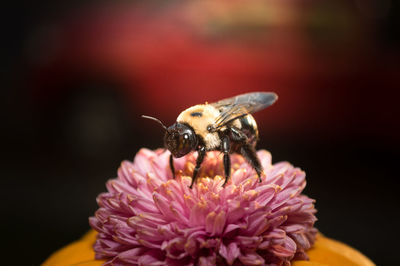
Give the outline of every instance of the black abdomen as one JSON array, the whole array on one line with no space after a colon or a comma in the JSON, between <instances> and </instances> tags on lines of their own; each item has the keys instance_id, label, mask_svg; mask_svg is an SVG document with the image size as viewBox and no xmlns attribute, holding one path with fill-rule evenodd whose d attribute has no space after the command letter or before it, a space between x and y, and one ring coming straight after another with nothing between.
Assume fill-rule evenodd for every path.
<instances>
[{"instance_id":1,"label":"black abdomen","mask_svg":"<svg viewBox=\"0 0 400 266\"><path fill-rule=\"evenodd\" d=\"M238 119L241 124L241 131L246 134L250 144L254 146L255 146L258 140L258 130L256 122L254 118L250 114Z\"/></svg>"}]
</instances>

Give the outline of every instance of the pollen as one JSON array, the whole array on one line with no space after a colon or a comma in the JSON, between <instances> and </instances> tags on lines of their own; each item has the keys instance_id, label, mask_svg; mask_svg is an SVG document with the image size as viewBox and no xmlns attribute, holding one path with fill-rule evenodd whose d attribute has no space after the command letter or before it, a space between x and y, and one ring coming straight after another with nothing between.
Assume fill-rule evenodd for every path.
<instances>
[{"instance_id":1,"label":"pollen","mask_svg":"<svg viewBox=\"0 0 400 266\"><path fill-rule=\"evenodd\" d=\"M207 207L207 203L205 201L202 201L198 202L197 206L202 209L205 209Z\"/></svg>"},{"instance_id":2,"label":"pollen","mask_svg":"<svg viewBox=\"0 0 400 266\"><path fill-rule=\"evenodd\" d=\"M218 183L222 180L223 180L222 176L218 175L217 174L214 178L214 184L215 182Z\"/></svg>"},{"instance_id":3,"label":"pollen","mask_svg":"<svg viewBox=\"0 0 400 266\"><path fill-rule=\"evenodd\" d=\"M128 194L127 197L129 203L132 203L134 200L133 196L132 196Z\"/></svg>"},{"instance_id":4,"label":"pollen","mask_svg":"<svg viewBox=\"0 0 400 266\"><path fill-rule=\"evenodd\" d=\"M169 208L171 212L175 215L179 215L176 209L171 205L170 204Z\"/></svg>"},{"instance_id":5,"label":"pollen","mask_svg":"<svg viewBox=\"0 0 400 266\"><path fill-rule=\"evenodd\" d=\"M219 200L220 198L219 194L215 193L212 193L211 196L213 200Z\"/></svg>"},{"instance_id":6,"label":"pollen","mask_svg":"<svg viewBox=\"0 0 400 266\"><path fill-rule=\"evenodd\" d=\"M246 186L251 184L253 181L254 180L248 179L246 180L244 185Z\"/></svg>"},{"instance_id":7,"label":"pollen","mask_svg":"<svg viewBox=\"0 0 400 266\"><path fill-rule=\"evenodd\" d=\"M191 177L187 176L182 176L182 179L187 180L185 181L190 182L191 181Z\"/></svg>"},{"instance_id":8,"label":"pollen","mask_svg":"<svg viewBox=\"0 0 400 266\"><path fill-rule=\"evenodd\" d=\"M202 183L198 183L198 188L201 193L203 193L208 191L208 187L205 186L204 183L200 182Z\"/></svg>"},{"instance_id":9,"label":"pollen","mask_svg":"<svg viewBox=\"0 0 400 266\"><path fill-rule=\"evenodd\" d=\"M242 189L242 185L241 184L238 186L237 186L233 184L232 187L232 193L234 194L239 190L237 189L241 190Z\"/></svg>"},{"instance_id":10,"label":"pollen","mask_svg":"<svg viewBox=\"0 0 400 266\"><path fill-rule=\"evenodd\" d=\"M248 190L248 194L253 197L253 196L257 196L258 194L258 192L254 190L250 190L249 192Z\"/></svg>"},{"instance_id":11,"label":"pollen","mask_svg":"<svg viewBox=\"0 0 400 266\"><path fill-rule=\"evenodd\" d=\"M185 246L185 250L186 249L190 248L190 243L188 242L186 242L184 248Z\"/></svg>"}]
</instances>

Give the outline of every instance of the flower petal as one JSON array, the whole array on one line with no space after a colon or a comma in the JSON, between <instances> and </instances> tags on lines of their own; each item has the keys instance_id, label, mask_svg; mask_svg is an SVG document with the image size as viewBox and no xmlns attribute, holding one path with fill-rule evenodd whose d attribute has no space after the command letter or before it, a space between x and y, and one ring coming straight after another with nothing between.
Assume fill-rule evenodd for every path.
<instances>
[{"instance_id":1,"label":"flower petal","mask_svg":"<svg viewBox=\"0 0 400 266\"><path fill-rule=\"evenodd\" d=\"M260 255L255 252L249 252L244 255L239 256L239 260L245 265L263 265L265 261L264 260Z\"/></svg>"},{"instance_id":2,"label":"flower petal","mask_svg":"<svg viewBox=\"0 0 400 266\"><path fill-rule=\"evenodd\" d=\"M203 256L199 258L199 264L197 265L202 266L212 266L216 265L216 256L214 253L213 255L206 257Z\"/></svg>"},{"instance_id":3,"label":"flower petal","mask_svg":"<svg viewBox=\"0 0 400 266\"><path fill-rule=\"evenodd\" d=\"M231 242L228 246L228 247L223 244L220 246L219 253L222 257L224 257L229 265L232 265L235 260L241 255L240 250L236 243L235 242Z\"/></svg>"}]
</instances>

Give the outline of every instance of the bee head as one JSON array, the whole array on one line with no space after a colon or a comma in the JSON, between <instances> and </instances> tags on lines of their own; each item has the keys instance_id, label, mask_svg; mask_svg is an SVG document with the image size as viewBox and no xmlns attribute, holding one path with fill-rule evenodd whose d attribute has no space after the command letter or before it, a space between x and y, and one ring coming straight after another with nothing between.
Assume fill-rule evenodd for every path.
<instances>
[{"instance_id":1,"label":"bee head","mask_svg":"<svg viewBox=\"0 0 400 266\"><path fill-rule=\"evenodd\" d=\"M167 149L171 152L174 157L178 158L183 156L187 154L196 148L197 142L196 134L192 128L184 124L180 123L175 123L167 129L164 138L164 143Z\"/></svg>"}]
</instances>

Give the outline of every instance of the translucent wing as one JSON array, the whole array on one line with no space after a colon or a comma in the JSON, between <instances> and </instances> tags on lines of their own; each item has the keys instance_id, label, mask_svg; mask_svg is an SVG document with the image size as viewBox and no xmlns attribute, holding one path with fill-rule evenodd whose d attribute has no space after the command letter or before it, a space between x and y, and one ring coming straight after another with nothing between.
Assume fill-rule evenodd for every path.
<instances>
[{"instance_id":1,"label":"translucent wing","mask_svg":"<svg viewBox=\"0 0 400 266\"><path fill-rule=\"evenodd\" d=\"M210 131L214 131L224 126L230 122L234 120L244 116L248 114L254 113L263 109L271 105L276 101L277 97L276 93L266 92L255 92L251 93L248 93L225 99L210 104L219 110L220 114L215 121Z\"/></svg>"}]
</instances>

